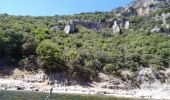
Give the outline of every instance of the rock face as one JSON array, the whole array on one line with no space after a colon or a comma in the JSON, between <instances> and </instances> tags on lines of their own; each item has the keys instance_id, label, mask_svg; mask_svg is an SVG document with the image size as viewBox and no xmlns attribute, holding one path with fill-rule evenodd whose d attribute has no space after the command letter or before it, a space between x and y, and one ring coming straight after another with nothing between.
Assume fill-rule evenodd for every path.
<instances>
[{"instance_id":1,"label":"rock face","mask_svg":"<svg viewBox=\"0 0 170 100\"><path fill-rule=\"evenodd\" d=\"M138 15L141 16L147 15L152 11L155 9L152 7L141 7L143 8L138 8L137 11Z\"/></svg>"},{"instance_id":2,"label":"rock face","mask_svg":"<svg viewBox=\"0 0 170 100\"><path fill-rule=\"evenodd\" d=\"M55 31L54 32L59 30L59 27L58 26L54 26L50 28L51 31Z\"/></svg>"},{"instance_id":3,"label":"rock face","mask_svg":"<svg viewBox=\"0 0 170 100\"><path fill-rule=\"evenodd\" d=\"M130 7L125 8L125 10L119 15L126 16L130 16L137 15L137 11L132 7L128 6Z\"/></svg>"},{"instance_id":4,"label":"rock face","mask_svg":"<svg viewBox=\"0 0 170 100\"><path fill-rule=\"evenodd\" d=\"M160 9L164 8L168 8L170 5L170 0L133 0L135 1L131 3L121 11L120 15L126 16L130 16L137 15L142 16L149 15L150 13L150 12Z\"/></svg>"},{"instance_id":5,"label":"rock face","mask_svg":"<svg viewBox=\"0 0 170 100\"><path fill-rule=\"evenodd\" d=\"M98 22L94 22L89 20L72 20L72 23L75 25L80 25L87 28L92 29L98 29L99 27L99 23Z\"/></svg>"},{"instance_id":6,"label":"rock face","mask_svg":"<svg viewBox=\"0 0 170 100\"><path fill-rule=\"evenodd\" d=\"M166 12L168 13L163 13L155 15L155 18L154 19L161 22L162 24L162 30L160 30L168 34L170 33L170 22L169 17L170 19L170 13Z\"/></svg>"},{"instance_id":7,"label":"rock face","mask_svg":"<svg viewBox=\"0 0 170 100\"><path fill-rule=\"evenodd\" d=\"M152 29L151 32L152 33L157 33L161 32L161 29L158 27L156 27Z\"/></svg>"},{"instance_id":8,"label":"rock face","mask_svg":"<svg viewBox=\"0 0 170 100\"><path fill-rule=\"evenodd\" d=\"M69 21L65 27L64 30L64 32L68 34L71 33L75 33L77 29L76 28L75 23L74 25L73 21Z\"/></svg>"},{"instance_id":9,"label":"rock face","mask_svg":"<svg viewBox=\"0 0 170 100\"><path fill-rule=\"evenodd\" d=\"M161 83L168 84L170 83L170 69L169 68L167 69L159 70L152 68L142 68L137 74L136 81L141 85L149 84L156 83L163 84Z\"/></svg>"}]
</instances>

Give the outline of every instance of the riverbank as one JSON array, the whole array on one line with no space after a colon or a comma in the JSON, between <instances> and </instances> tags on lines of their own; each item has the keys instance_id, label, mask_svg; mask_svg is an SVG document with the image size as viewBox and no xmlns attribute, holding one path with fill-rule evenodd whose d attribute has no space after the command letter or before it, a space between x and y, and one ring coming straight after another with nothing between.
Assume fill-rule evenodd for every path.
<instances>
[{"instance_id":1,"label":"riverbank","mask_svg":"<svg viewBox=\"0 0 170 100\"><path fill-rule=\"evenodd\" d=\"M6 90L23 91L31 91L44 92L49 93L50 89L53 88L53 93L70 94L82 94L99 95L112 96L116 97L133 98L153 99L158 99L162 100L162 99L166 100L170 100L170 85L166 84L152 83L154 84L146 84L142 86L141 85L141 89L125 90L117 89L111 89L101 88L100 86L105 83L93 83L93 86L91 87L85 87L78 85L71 86L67 86L60 84L54 84L53 86L47 85L43 82L37 82L33 83L25 82L22 80L9 79L11 78L7 79L0 79L0 89L2 90Z\"/></svg>"}]
</instances>

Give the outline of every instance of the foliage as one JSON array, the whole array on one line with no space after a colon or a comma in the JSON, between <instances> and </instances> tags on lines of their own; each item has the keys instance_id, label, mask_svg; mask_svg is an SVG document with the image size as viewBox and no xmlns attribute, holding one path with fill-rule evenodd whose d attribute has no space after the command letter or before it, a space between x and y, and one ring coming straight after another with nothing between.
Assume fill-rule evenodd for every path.
<instances>
[{"instance_id":1,"label":"foliage","mask_svg":"<svg viewBox=\"0 0 170 100\"><path fill-rule=\"evenodd\" d=\"M96 12L94 13L84 13L71 16L38 17L24 16L10 16L5 14L0 16L0 59L5 59L18 64L24 69L29 70L36 70L41 69L48 73L61 71L67 73L69 77L79 81L89 81L97 80L98 74L99 72L103 72L114 75L119 73L121 70L128 69L134 72L139 70L139 66L150 67L150 66L161 67L169 67L170 61L170 38L167 34L163 33L150 33L150 31L155 25L159 26L163 23L153 20L150 16L139 17L135 16L128 18L131 24L129 30L124 30L122 35L116 36L112 33L111 29L93 30L78 26L79 32L75 34L66 34L62 31L53 32L48 29L53 25L58 24L55 20L80 19L89 19L91 18L94 22L99 20L104 22L106 20L112 18L114 19L116 17L106 12Z\"/></svg>"}]
</instances>

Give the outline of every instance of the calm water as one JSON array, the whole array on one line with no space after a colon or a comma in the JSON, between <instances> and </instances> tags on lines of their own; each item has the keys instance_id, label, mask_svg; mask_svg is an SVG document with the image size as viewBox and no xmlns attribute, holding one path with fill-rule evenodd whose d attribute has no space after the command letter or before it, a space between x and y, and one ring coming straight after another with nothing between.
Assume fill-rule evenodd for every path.
<instances>
[{"instance_id":1,"label":"calm water","mask_svg":"<svg viewBox=\"0 0 170 100\"><path fill-rule=\"evenodd\" d=\"M28 92L24 92L8 91L0 91L0 100L133 100L131 99L126 99L118 98L120 99L112 97L98 96L81 95L76 95L60 94L55 94L51 95L51 97L49 98L45 97L49 94L43 93Z\"/></svg>"}]
</instances>

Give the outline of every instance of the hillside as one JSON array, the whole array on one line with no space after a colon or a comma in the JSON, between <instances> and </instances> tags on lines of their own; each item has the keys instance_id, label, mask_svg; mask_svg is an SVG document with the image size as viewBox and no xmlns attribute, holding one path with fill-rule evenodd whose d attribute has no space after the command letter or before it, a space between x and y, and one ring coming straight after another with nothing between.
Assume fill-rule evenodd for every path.
<instances>
[{"instance_id":1,"label":"hillside","mask_svg":"<svg viewBox=\"0 0 170 100\"><path fill-rule=\"evenodd\" d=\"M27 16L15 16L4 14L0 14L0 76L12 75L15 68L29 72L38 72L40 69L50 77L57 73L62 73L63 76L68 84L78 84L107 81L101 75L101 73L110 77L109 81L119 81L119 83L112 83L113 86L120 84L120 89L123 83L123 88L137 88L145 82L153 83L158 80L161 83L170 83L170 73L169 69L170 65L170 0L137 0L137 1L130 3L127 7L117 8L109 12L93 12L64 16L41 16L37 17ZM53 82L55 79L51 79Z\"/></svg>"}]
</instances>

